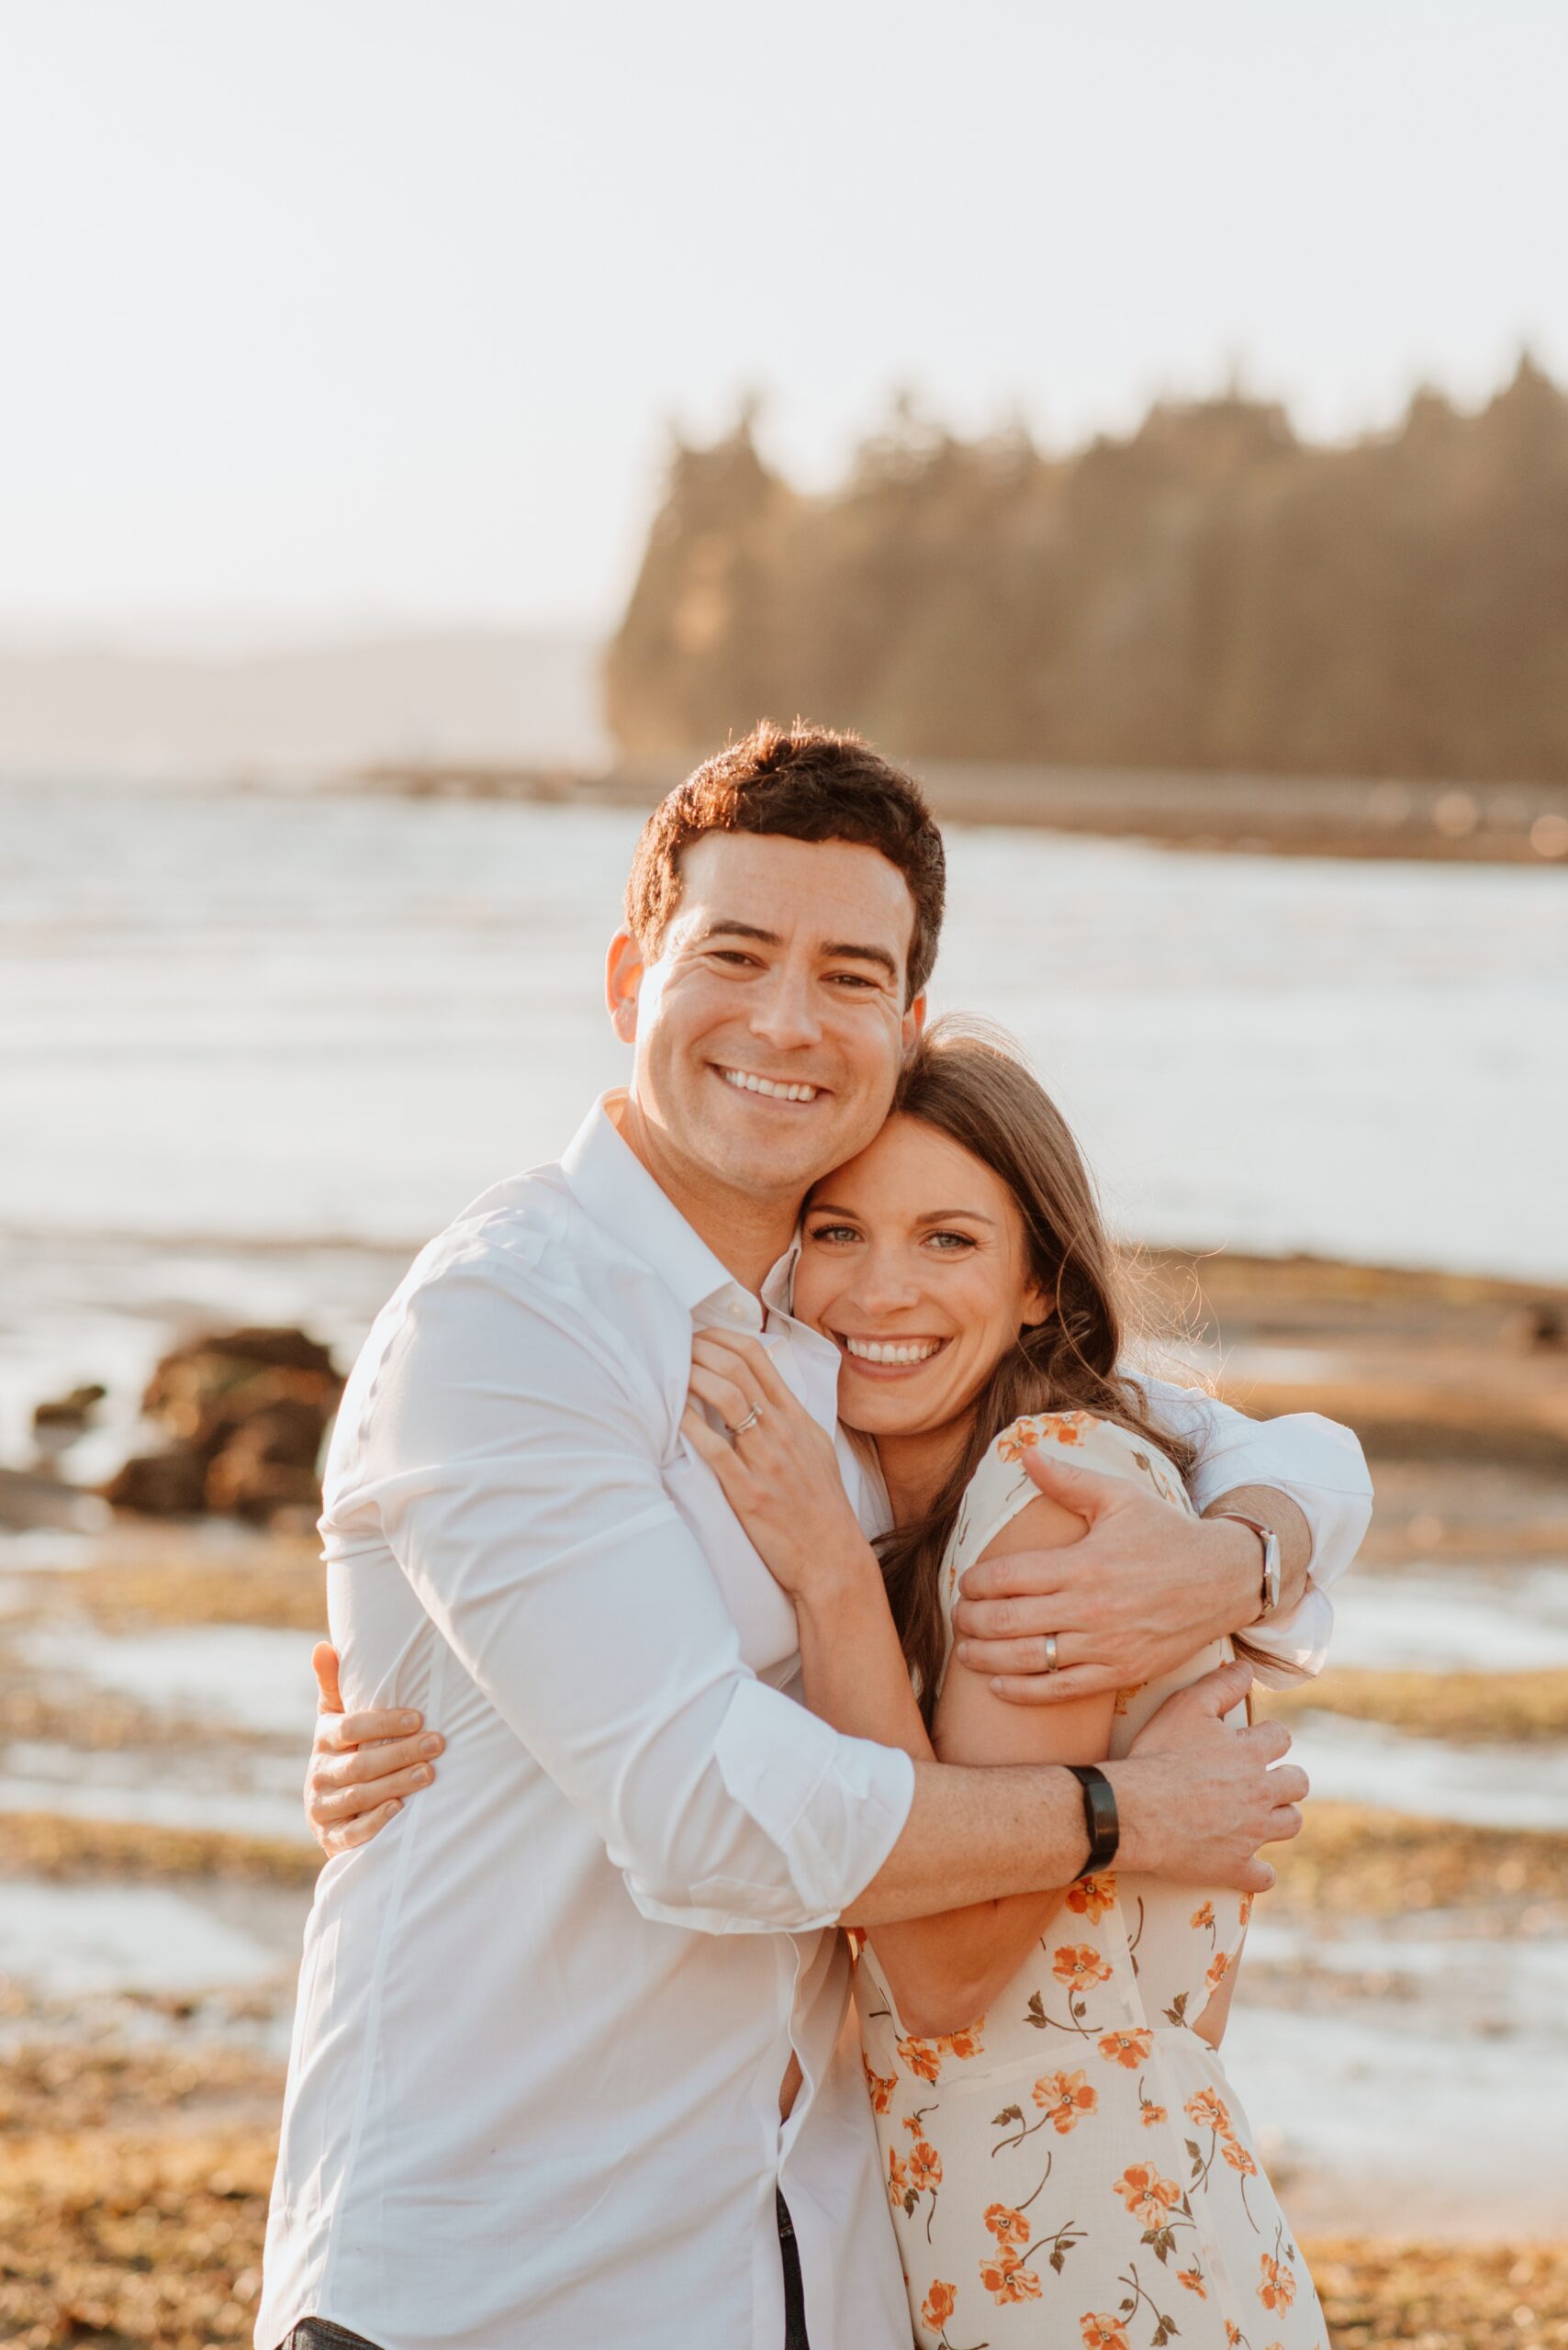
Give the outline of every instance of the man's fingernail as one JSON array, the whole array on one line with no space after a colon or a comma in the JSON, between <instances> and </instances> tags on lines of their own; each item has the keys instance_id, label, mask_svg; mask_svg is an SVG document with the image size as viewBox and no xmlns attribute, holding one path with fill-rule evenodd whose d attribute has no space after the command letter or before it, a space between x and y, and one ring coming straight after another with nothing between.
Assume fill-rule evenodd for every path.
<instances>
[{"instance_id":1,"label":"man's fingernail","mask_svg":"<svg viewBox=\"0 0 1568 2350\"><path fill-rule=\"evenodd\" d=\"M430 1734L421 1740L419 1750L422 1754L434 1755L441 1750L442 1740L437 1734Z\"/></svg>"},{"instance_id":2,"label":"man's fingernail","mask_svg":"<svg viewBox=\"0 0 1568 2350\"><path fill-rule=\"evenodd\" d=\"M398 1729L406 1732L419 1729L422 1717L416 1711L402 1711L396 1716L396 1724Z\"/></svg>"},{"instance_id":3,"label":"man's fingernail","mask_svg":"<svg viewBox=\"0 0 1568 2350\"><path fill-rule=\"evenodd\" d=\"M968 1662L969 1648L968 1641L960 1640L956 1647L955 1653L959 1662Z\"/></svg>"}]
</instances>

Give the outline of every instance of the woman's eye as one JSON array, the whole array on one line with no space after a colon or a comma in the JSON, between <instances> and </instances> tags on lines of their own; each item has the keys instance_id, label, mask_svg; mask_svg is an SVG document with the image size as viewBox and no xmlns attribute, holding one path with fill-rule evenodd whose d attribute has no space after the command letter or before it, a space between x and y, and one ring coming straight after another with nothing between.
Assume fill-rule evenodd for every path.
<instances>
[{"instance_id":1,"label":"woman's eye","mask_svg":"<svg viewBox=\"0 0 1568 2350\"><path fill-rule=\"evenodd\" d=\"M858 1237L854 1228L841 1224L811 1228L807 1237L814 1243L834 1243L852 1241Z\"/></svg>"},{"instance_id":2,"label":"woman's eye","mask_svg":"<svg viewBox=\"0 0 1568 2350\"><path fill-rule=\"evenodd\" d=\"M930 1234L927 1240L942 1253L956 1253L971 1249L975 1245L970 1236L952 1231Z\"/></svg>"}]
</instances>

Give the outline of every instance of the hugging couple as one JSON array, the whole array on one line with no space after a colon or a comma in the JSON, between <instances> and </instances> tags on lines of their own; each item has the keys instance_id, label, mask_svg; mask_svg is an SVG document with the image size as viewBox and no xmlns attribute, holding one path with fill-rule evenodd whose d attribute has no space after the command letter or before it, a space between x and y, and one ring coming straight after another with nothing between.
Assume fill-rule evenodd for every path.
<instances>
[{"instance_id":1,"label":"hugging couple","mask_svg":"<svg viewBox=\"0 0 1568 2350\"><path fill-rule=\"evenodd\" d=\"M1111 1250L1070 1132L1005 1039L924 1015L944 902L943 842L915 786L853 737L762 725L671 792L643 831L607 972L610 1020L633 1054L630 1085L598 1102L559 1161L498 1184L426 1248L376 1323L342 1398L322 1516L335 1655L318 1651L326 1699L308 1795L326 1865L308 1929L257 2339L261 2350L1327 2350L1321 2311L1217 2053L1252 1897L1273 1879L1258 1848L1297 1832L1305 1782L1277 1724L1247 1725L1249 1684L1316 1671L1371 1494L1354 1439L1307 1416L1261 1425L1127 1366Z\"/></svg>"}]
</instances>

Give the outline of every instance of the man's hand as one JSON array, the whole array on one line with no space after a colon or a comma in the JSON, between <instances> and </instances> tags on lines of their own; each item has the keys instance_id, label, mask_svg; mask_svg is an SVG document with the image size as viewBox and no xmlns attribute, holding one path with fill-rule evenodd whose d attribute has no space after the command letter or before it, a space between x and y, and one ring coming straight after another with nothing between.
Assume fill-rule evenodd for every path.
<instances>
[{"instance_id":1,"label":"man's hand","mask_svg":"<svg viewBox=\"0 0 1568 2350\"><path fill-rule=\"evenodd\" d=\"M1305 1772L1282 1761L1291 1746L1290 1734L1275 1720L1231 1729L1222 1718L1244 1698L1252 1680L1249 1665L1238 1659L1170 1697L1138 1734L1126 1761L1105 1766L1115 1788L1123 1830L1117 1865L1192 1883L1224 1885L1249 1894L1269 1890L1276 1879L1273 1867L1255 1856L1260 1844L1295 1838L1302 1827L1300 1806L1310 1790Z\"/></svg>"},{"instance_id":2,"label":"man's hand","mask_svg":"<svg viewBox=\"0 0 1568 2350\"><path fill-rule=\"evenodd\" d=\"M339 1684L339 1659L333 1647L322 1641L311 1655L319 1689L318 1723L304 1788L305 1811L311 1834L329 1858L369 1841L401 1808L403 1798L433 1780L433 1759L444 1749L444 1739L435 1732L422 1735L423 1715L414 1710L379 1709L353 1715L344 1713Z\"/></svg>"},{"instance_id":3,"label":"man's hand","mask_svg":"<svg viewBox=\"0 0 1568 2350\"><path fill-rule=\"evenodd\" d=\"M1020 1705L1058 1703L1151 1682L1183 1662L1212 1639L1243 1628L1258 1613L1260 1550L1255 1534L1231 1519L1189 1516L1126 1478L1102 1475L1064 1462L1057 1452L1036 1449L1024 1455L1024 1466L1038 1488L1087 1523L1084 1538L1063 1548L976 1562L963 1574L954 1617L958 1664L990 1678L995 1694ZM1047 1672L1047 1634L1055 1634L1059 1670Z\"/></svg>"}]
</instances>

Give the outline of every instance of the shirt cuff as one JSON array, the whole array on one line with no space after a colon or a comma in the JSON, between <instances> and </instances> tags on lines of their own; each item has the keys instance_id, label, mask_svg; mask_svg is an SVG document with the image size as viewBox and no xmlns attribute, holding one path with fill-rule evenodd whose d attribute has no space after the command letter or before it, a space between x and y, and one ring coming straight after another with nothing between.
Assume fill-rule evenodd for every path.
<instances>
[{"instance_id":1,"label":"shirt cuff","mask_svg":"<svg viewBox=\"0 0 1568 2350\"><path fill-rule=\"evenodd\" d=\"M718 1876L693 1885L689 1900L676 1908L665 1906L633 1884L631 1888L639 1909L651 1918L706 1932L801 1932L834 1925L853 1899L878 1873L902 1833L913 1800L914 1767L908 1753L841 1734L793 1700L756 1680L745 1679L736 1686L714 1745L714 1762L726 1794L756 1824L767 1852L782 1863L763 1881Z\"/></svg>"},{"instance_id":2,"label":"shirt cuff","mask_svg":"<svg viewBox=\"0 0 1568 2350\"><path fill-rule=\"evenodd\" d=\"M1305 1674L1315 1677L1324 1667L1334 1626L1333 1601L1311 1581L1294 1609L1243 1629L1240 1635L1258 1654L1254 1662L1255 1677L1267 1687L1287 1687Z\"/></svg>"}]
</instances>

